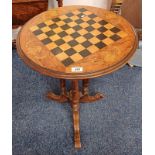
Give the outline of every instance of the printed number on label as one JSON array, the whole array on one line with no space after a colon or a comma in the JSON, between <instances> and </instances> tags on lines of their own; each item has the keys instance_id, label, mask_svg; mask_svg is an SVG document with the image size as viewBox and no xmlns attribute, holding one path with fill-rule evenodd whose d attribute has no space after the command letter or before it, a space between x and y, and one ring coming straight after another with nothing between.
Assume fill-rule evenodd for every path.
<instances>
[{"instance_id":1,"label":"printed number on label","mask_svg":"<svg viewBox=\"0 0 155 155\"><path fill-rule=\"evenodd\" d=\"M82 72L83 71L83 67L72 67L72 72Z\"/></svg>"}]
</instances>

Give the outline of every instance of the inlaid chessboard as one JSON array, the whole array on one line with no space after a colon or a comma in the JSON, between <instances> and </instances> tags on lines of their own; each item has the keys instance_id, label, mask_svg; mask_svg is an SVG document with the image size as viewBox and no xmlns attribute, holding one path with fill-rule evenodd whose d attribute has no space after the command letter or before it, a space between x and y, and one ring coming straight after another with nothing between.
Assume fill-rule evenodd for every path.
<instances>
[{"instance_id":1,"label":"inlaid chessboard","mask_svg":"<svg viewBox=\"0 0 155 155\"><path fill-rule=\"evenodd\" d=\"M83 59L88 56L117 41L127 36L126 32L122 31L122 30L101 18L84 8L80 8L72 12L70 12L66 14L43 22L30 28L32 32L51 52L59 61L61 61L64 66L68 66Z\"/></svg>"}]
</instances>

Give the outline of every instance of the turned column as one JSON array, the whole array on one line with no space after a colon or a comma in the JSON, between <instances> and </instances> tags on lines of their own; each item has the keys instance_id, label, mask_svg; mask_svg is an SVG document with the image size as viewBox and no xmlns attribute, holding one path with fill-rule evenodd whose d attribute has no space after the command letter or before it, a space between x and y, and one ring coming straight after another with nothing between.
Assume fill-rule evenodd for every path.
<instances>
[{"instance_id":1,"label":"turned column","mask_svg":"<svg viewBox=\"0 0 155 155\"><path fill-rule=\"evenodd\" d=\"M64 79L60 79L60 83L61 95L67 96L66 95L66 81Z\"/></svg>"},{"instance_id":2,"label":"turned column","mask_svg":"<svg viewBox=\"0 0 155 155\"><path fill-rule=\"evenodd\" d=\"M60 79L60 95L56 95L56 94L52 92L48 92L47 95L48 98L59 102L62 103L68 101L68 99L66 89L66 81L64 79Z\"/></svg>"},{"instance_id":3,"label":"turned column","mask_svg":"<svg viewBox=\"0 0 155 155\"><path fill-rule=\"evenodd\" d=\"M82 86L83 84L82 93L84 95L88 95L89 91L88 93L89 90L88 87L89 83L89 80L88 79L84 79L83 81L82 79Z\"/></svg>"},{"instance_id":4,"label":"turned column","mask_svg":"<svg viewBox=\"0 0 155 155\"><path fill-rule=\"evenodd\" d=\"M103 94L99 93L94 94L96 95L90 96L89 93L89 79L85 79L83 80L82 81L82 96L80 98L80 102L87 103L93 102L101 99L102 97L103 99Z\"/></svg>"},{"instance_id":5,"label":"turned column","mask_svg":"<svg viewBox=\"0 0 155 155\"><path fill-rule=\"evenodd\" d=\"M81 148L80 136L80 132L79 121L80 123L79 118L79 101L80 95L79 91L78 80L72 80L72 99L71 103L73 114L73 118L74 134L74 138L75 148Z\"/></svg>"}]
</instances>

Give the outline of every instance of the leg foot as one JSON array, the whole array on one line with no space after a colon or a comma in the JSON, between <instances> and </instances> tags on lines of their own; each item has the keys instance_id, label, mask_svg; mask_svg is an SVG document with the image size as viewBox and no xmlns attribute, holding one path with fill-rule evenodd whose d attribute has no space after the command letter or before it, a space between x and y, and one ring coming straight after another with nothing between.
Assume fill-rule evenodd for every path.
<instances>
[{"instance_id":1,"label":"leg foot","mask_svg":"<svg viewBox=\"0 0 155 155\"><path fill-rule=\"evenodd\" d=\"M68 101L68 98L65 96L61 95L57 95L51 92L48 92L46 96L48 96L46 97L52 100L54 100L58 102L63 103Z\"/></svg>"},{"instance_id":2,"label":"leg foot","mask_svg":"<svg viewBox=\"0 0 155 155\"><path fill-rule=\"evenodd\" d=\"M52 92L48 92L46 96L50 99L63 103L63 102L67 102L68 100L67 94L66 91L65 80L60 80L60 82L61 94L59 95L57 95Z\"/></svg>"},{"instance_id":3,"label":"leg foot","mask_svg":"<svg viewBox=\"0 0 155 155\"><path fill-rule=\"evenodd\" d=\"M90 80L87 79L83 80L83 84L82 95L80 98L80 102L84 102L82 103L89 102L93 102L101 99L105 96L104 95L100 93L96 93L94 96L90 96L89 93L88 84L89 86L89 81Z\"/></svg>"},{"instance_id":4,"label":"leg foot","mask_svg":"<svg viewBox=\"0 0 155 155\"><path fill-rule=\"evenodd\" d=\"M104 95L100 93L97 93L93 96L85 95L80 98L80 102L86 103L91 102L93 102L101 99L104 98Z\"/></svg>"}]
</instances>

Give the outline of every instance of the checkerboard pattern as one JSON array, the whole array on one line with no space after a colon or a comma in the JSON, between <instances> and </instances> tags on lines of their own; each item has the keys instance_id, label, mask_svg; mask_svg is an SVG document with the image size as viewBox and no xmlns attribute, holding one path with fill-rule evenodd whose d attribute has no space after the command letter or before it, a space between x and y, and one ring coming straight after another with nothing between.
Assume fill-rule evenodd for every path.
<instances>
[{"instance_id":1,"label":"checkerboard pattern","mask_svg":"<svg viewBox=\"0 0 155 155\"><path fill-rule=\"evenodd\" d=\"M50 20L45 21L34 26L30 28L34 35L51 51L54 56L66 66L68 66L83 59L88 56L113 43L127 36L127 34L123 31L99 17L93 13L84 8L80 8L80 9L74 11Z\"/></svg>"}]
</instances>

